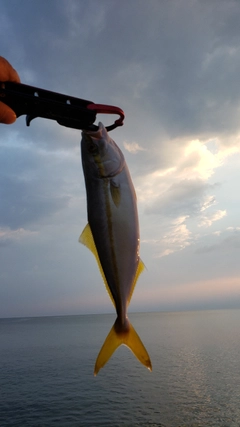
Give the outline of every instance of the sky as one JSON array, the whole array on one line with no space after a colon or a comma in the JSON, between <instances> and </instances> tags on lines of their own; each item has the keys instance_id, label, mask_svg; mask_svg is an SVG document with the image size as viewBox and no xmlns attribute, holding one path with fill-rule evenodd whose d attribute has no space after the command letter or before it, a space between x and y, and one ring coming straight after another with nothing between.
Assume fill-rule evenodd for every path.
<instances>
[{"instance_id":1,"label":"sky","mask_svg":"<svg viewBox=\"0 0 240 427\"><path fill-rule=\"evenodd\" d=\"M140 255L146 267L137 284L128 311L192 310L201 309L240 308L240 190L240 0L71 0L0 0L0 55L6 58L18 72L22 83L122 108L126 115L124 126L111 132L111 136L123 151L137 193L141 241ZM62 315L114 312L93 255L77 241L87 221L85 188L80 153L81 132L63 127L52 121L38 118L27 128L23 116L12 125L0 125L0 317ZM112 122L112 117L97 116L106 126Z\"/></svg>"}]
</instances>

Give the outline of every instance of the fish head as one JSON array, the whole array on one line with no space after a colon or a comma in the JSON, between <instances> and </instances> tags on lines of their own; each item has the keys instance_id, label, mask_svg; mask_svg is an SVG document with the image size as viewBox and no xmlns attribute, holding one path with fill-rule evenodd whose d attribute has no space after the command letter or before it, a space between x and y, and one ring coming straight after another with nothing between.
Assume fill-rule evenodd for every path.
<instances>
[{"instance_id":1,"label":"fish head","mask_svg":"<svg viewBox=\"0 0 240 427\"><path fill-rule=\"evenodd\" d=\"M83 166L91 170L91 172L103 178L112 177L119 173L123 169L124 163L124 157L121 151L114 141L110 137L104 125L100 122L99 127L97 131L83 131L81 145Z\"/></svg>"}]
</instances>

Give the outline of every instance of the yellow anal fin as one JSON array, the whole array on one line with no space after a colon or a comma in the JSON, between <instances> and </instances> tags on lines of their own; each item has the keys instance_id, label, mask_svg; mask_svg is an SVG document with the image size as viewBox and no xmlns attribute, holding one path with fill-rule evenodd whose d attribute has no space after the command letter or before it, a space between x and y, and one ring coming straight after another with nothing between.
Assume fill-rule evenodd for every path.
<instances>
[{"instance_id":1,"label":"yellow anal fin","mask_svg":"<svg viewBox=\"0 0 240 427\"><path fill-rule=\"evenodd\" d=\"M91 225L87 224L79 238L79 242L85 245L94 255L96 259L101 275L109 295L112 302L115 308L115 303L108 285L104 272L102 268L101 264L95 244L91 230L90 226Z\"/></svg>"},{"instance_id":2,"label":"yellow anal fin","mask_svg":"<svg viewBox=\"0 0 240 427\"><path fill-rule=\"evenodd\" d=\"M140 258L139 260L138 266L137 268L133 283L132 282L132 286L129 294L128 300L128 304L129 304L134 290L135 286L140 275L143 271L145 268L145 266L142 260Z\"/></svg>"},{"instance_id":3,"label":"yellow anal fin","mask_svg":"<svg viewBox=\"0 0 240 427\"><path fill-rule=\"evenodd\" d=\"M133 353L136 357L147 369L152 370L152 366L150 358L147 351L142 342L140 338L133 327L129 321L127 330L119 331L119 327L117 324L118 318L117 320L111 329L99 353L95 364L94 375L96 376L101 368L106 364L116 349L121 345L125 345L130 348Z\"/></svg>"}]
</instances>

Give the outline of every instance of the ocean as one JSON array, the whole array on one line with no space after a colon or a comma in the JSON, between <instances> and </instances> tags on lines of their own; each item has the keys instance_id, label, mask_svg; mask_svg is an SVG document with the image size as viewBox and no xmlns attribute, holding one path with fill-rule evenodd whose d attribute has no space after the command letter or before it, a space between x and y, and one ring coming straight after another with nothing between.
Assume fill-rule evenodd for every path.
<instances>
[{"instance_id":1,"label":"ocean","mask_svg":"<svg viewBox=\"0 0 240 427\"><path fill-rule=\"evenodd\" d=\"M143 367L126 347L121 346L95 378L93 374L95 359L115 319L114 315L95 315L0 319L0 426L23 427L52 427L122 426L127 427L147 426L156 427L240 427L240 310L215 310L192 312L130 313L129 318L140 336L151 357L153 368L152 373Z\"/></svg>"}]
</instances>

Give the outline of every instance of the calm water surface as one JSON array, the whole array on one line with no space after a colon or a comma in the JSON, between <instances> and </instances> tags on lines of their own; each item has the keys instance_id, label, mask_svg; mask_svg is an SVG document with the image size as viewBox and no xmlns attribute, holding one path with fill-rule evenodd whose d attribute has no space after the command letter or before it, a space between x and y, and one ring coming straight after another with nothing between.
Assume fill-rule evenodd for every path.
<instances>
[{"instance_id":1,"label":"calm water surface","mask_svg":"<svg viewBox=\"0 0 240 427\"><path fill-rule=\"evenodd\" d=\"M60 427L105 426L198 427L196 426L240 427L240 310L223 310L179 313L159 313L129 314L130 318L151 356L153 367L152 374L140 364L126 347L119 348L108 363L100 372L97 377L93 376L95 360L102 344L113 323L115 316L107 315L7 319L0 319L0 426L56 426Z\"/></svg>"}]
</instances>

